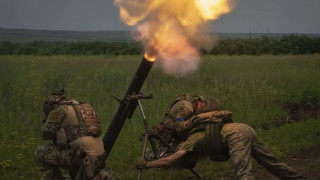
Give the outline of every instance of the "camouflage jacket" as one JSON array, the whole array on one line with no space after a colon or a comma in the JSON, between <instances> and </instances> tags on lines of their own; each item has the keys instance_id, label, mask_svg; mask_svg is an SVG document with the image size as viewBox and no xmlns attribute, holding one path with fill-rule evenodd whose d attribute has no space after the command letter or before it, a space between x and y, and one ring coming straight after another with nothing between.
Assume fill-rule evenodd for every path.
<instances>
[{"instance_id":1,"label":"camouflage jacket","mask_svg":"<svg viewBox=\"0 0 320 180\"><path fill-rule=\"evenodd\" d=\"M80 124L75 110L72 106L66 105L62 105L58 107L50 112L46 121L43 125L41 130L43 139L48 140L55 140L57 131L62 127L76 125Z\"/></svg>"}]
</instances>

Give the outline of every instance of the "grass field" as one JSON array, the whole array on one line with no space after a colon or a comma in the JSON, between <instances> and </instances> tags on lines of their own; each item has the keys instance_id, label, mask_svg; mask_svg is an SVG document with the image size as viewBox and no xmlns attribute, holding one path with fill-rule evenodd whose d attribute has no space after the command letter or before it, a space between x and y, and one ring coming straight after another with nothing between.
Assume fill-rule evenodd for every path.
<instances>
[{"instance_id":1,"label":"grass field","mask_svg":"<svg viewBox=\"0 0 320 180\"><path fill-rule=\"evenodd\" d=\"M312 147L320 144L320 113L320 55L310 55L308 56L205 56L198 72L183 78L175 78L162 74L156 63L145 83L142 92L153 94L154 99L142 101L145 112L151 124L162 120L170 102L177 95L185 93L216 97L222 102L222 107L233 112L234 121L246 123L254 127L261 138L279 158L285 158L303 148ZM91 103L96 110L104 131L118 108L118 103L114 101L106 103L113 95L123 96L141 59L141 56L52 56L48 57L40 56L0 56L0 175L1 179L40 179L39 169L36 165L33 158L36 146L50 143L41 139L40 130L44 116L42 109L42 105L45 98L52 90L65 89L68 96ZM118 139L108 159L107 164L111 169L114 176L119 179L136 179L137 172L135 165L140 153L142 142L138 141L144 129L140 115L137 111L131 120L127 120ZM196 166L196 170L206 179L213 179L212 172L217 172L214 176L220 176L227 172L230 167L230 162L217 164L207 161L202 161ZM192 174L186 170L181 170L162 172L155 170L148 170L142 174L145 179L185 179Z\"/></svg>"}]
</instances>

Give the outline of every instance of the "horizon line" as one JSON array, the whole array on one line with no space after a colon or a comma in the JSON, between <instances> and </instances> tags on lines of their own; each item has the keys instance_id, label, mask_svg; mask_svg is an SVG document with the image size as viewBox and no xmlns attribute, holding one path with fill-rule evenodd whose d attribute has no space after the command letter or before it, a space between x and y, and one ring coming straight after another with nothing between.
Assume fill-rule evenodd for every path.
<instances>
[{"instance_id":1,"label":"horizon line","mask_svg":"<svg viewBox=\"0 0 320 180\"><path fill-rule=\"evenodd\" d=\"M108 29L100 30L71 30L53 29L38 29L20 28L10 28L0 27L0 29L5 30L22 30L39 31L66 31L83 32L101 32L106 31L104 32L111 31L129 32L133 31L131 30L106 30ZM256 32L252 31L244 32L221 32L223 31L216 32L212 31L208 33L214 33L221 34L225 33L230 34L266 34L320 34L320 31L319 33L311 32Z\"/></svg>"}]
</instances>

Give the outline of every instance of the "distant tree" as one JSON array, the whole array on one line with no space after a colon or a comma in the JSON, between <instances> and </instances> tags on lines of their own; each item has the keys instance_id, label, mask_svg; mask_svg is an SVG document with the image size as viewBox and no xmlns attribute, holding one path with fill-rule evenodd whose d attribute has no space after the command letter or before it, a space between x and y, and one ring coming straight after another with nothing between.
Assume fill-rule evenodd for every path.
<instances>
[{"instance_id":1,"label":"distant tree","mask_svg":"<svg viewBox=\"0 0 320 180\"><path fill-rule=\"evenodd\" d=\"M294 54L309 54L320 53L320 37L312 37L304 36L291 35L287 36L272 38L265 36L265 37L249 39L224 39L219 41L211 50L199 49L201 54L226 55L256 55L271 54L275 55ZM105 42L101 41L83 42L54 42L35 41L26 43L16 44L9 42L0 42L0 55L10 55L14 54L19 55L90 55L130 55L141 54L143 50L141 43L129 42Z\"/></svg>"}]
</instances>

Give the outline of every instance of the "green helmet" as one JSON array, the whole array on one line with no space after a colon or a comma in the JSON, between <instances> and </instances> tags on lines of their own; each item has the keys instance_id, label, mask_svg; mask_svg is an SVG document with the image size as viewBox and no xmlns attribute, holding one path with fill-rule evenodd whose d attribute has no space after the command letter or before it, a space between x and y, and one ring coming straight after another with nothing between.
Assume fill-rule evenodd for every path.
<instances>
[{"instance_id":1,"label":"green helmet","mask_svg":"<svg viewBox=\"0 0 320 180\"><path fill-rule=\"evenodd\" d=\"M46 117L48 117L49 113L54 109L58 107L60 102L65 99L66 99L65 94L64 96L65 92L62 88L62 90L52 92L47 98L44 103L43 107Z\"/></svg>"}]
</instances>

